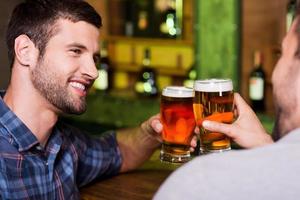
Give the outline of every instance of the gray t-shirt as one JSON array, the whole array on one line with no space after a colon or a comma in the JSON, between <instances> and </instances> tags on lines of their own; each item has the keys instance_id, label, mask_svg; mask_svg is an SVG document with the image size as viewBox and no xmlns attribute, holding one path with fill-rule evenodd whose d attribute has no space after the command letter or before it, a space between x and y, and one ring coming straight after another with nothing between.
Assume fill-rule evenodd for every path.
<instances>
[{"instance_id":1,"label":"gray t-shirt","mask_svg":"<svg viewBox=\"0 0 300 200\"><path fill-rule=\"evenodd\" d=\"M186 199L190 200L197 199L214 199L231 200L235 199L246 200L277 200L282 199L287 200L300 199L300 129L296 129L274 144L254 149L234 151L218 154L214 154L197 157L174 172L162 185L154 197L155 200L173 200Z\"/></svg>"}]
</instances>

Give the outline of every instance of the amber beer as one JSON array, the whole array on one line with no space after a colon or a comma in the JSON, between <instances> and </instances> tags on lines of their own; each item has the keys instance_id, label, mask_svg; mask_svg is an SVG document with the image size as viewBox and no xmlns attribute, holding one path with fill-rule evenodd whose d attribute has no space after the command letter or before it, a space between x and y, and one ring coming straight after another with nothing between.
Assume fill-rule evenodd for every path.
<instances>
[{"instance_id":1,"label":"amber beer","mask_svg":"<svg viewBox=\"0 0 300 200\"><path fill-rule=\"evenodd\" d=\"M226 123L233 123L233 87L231 79L210 79L208 80L201 80L195 81L194 86L195 93L194 100L194 112L197 126L200 128L200 153L203 154L214 152L220 152L225 151L231 149L230 138L225 135L221 133L215 132L211 132L206 130L202 127L202 123L204 119Z\"/></svg>"},{"instance_id":2,"label":"amber beer","mask_svg":"<svg viewBox=\"0 0 300 200\"><path fill-rule=\"evenodd\" d=\"M162 161L165 161L175 163L182 163L190 160L191 155L189 150L192 137L194 133L195 124L196 125L193 112L193 89L187 88L185 87L169 86L163 89L161 99L161 119L163 126L163 131L162 135L163 141L160 157Z\"/></svg>"}]
</instances>

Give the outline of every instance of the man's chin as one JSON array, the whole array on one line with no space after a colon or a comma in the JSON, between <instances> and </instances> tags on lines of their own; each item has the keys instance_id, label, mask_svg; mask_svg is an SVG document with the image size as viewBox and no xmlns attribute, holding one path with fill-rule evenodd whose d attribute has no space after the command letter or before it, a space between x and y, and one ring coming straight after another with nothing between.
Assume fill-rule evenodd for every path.
<instances>
[{"instance_id":1,"label":"man's chin","mask_svg":"<svg viewBox=\"0 0 300 200\"><path fill-rule=\"evenodd\" d=\"M80 115L84 113L85 113L86 109L86 106L85 106L75 109L70 110L69 114Z\"/></svg>"},{"instance_id":2,"label":"man's chin","mask_svg":"<svg viewBox=\"0 0 300 200\"><path fill-rule=\"evenodd\" d=\"M65 106L65 107L61 109L64 114L69 114L80 115L84 113L86 111L87 107L85 102L83 103L83 102L78 105L73 105Z\"/></svg>"},{"instance_id":3,"label":"man's chin","mask_svg":"<svg viewBox=\"0 0 300 200\"><path fill-rule=\"evenodd\" d=\"M67 110L63 112L65 114L78 115L84 114L83 113L87 110Z\"/></svg>"}]
</instances>

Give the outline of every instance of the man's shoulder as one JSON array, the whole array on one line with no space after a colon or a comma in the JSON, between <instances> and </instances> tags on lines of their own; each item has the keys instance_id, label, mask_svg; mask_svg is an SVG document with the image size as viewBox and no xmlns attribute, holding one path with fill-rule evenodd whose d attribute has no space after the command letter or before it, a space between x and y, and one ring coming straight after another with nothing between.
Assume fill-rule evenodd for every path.
<instances>
[{"instance_id":1,"label":"man's shoulder","mask_svg":"<svg viewBox=\"0 0 300 200\"><path fill-rule=\"evenodd\" d=\"M251 169L255 170L257 168L263 168L267 165L271 163L275 166L277 162L278 163L290 160L294 160L300 163L300 143L276 143L260 147L251 149L239 150L233 150L229 152L217 154L201 156L195 159L195 163L190 165L198 165L208 171L215 170L214 167L207 167L207 165L216 166L215 168L221 167L224 169L228 168L229 172L242 167Z\"/></svg>"},{"instance_id":2,"label":"man's shoulder","mask_svg":"<svg viewBox=\"0 0 300 200\"><path fill-rule=\"evenodd\" d=\"M6 166L11 164L11 162L14 162L20 158L20 154L17 148L13 145L12 145L8 139L0 135L0 170L2 173L4 169L5 172Z\"/></svg>"},{"instance_id":3,"label":"man's shoulder","mask_svg":"<svg viewBox=\"0 0 300 200\"><path fill-rule=\"evenodd\" d=\"M300 186L297 182L300 176L290 172L296 172L300 167L300 154L299 145L284 143L276 143L268 146L247 150L243 150L233 151L225 153L200 156L176 170L161 187L155 199L162 199L162 197L171 197L169 193L172 189L177 192L173 192L176 196L174 199L185 196L189 199L199 199L200 195L202 199L215 199L223 197L222 199L247 199L252 198L242 195L249 194L257 195L258 199L263 196L267 199L273 199L274 195L280 191L279 185L273 183L279 183L285 187L296 184ZM258 190L258 184L260 188L269 188L269 191ZM181 187L176 189L177 185ZM187 190L187 192L182 191ZM300 194L300 189L298 193Z\"/></svg>"},{"instance_id":4,"label":"man's shoulder","mask_svg":"<svg viewBox=\"0 0 300 200\"><path fill-rule=\"evenodd\" d=\"M18 151L14 145L12 145L12 141L10 141L10 139L2 135L1 134L0 132L0 156L1 158L2 154L10 153L14 153L18 152Z\"/></svg>"}]
</instances>

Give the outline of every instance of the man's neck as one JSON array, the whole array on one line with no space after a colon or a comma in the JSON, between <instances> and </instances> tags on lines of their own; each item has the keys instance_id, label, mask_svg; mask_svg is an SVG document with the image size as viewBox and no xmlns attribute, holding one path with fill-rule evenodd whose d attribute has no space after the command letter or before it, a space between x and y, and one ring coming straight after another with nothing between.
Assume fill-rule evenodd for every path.
<instances>
[{"instance_id":1,"label":"man's neck","mask_svg":"<svg viewBox=\"0 0 300 200\"><path fill-rule=\"evenodd\" d=\"M58 117L57 113L54 112L48 104L50 104L36 91L32 92L26 92L26 88L14 85L10 85L3 99L7 105L16 115L31 131L37 138L41 145L45 146L55 124L56 124Z\"/></svg>"}]
</instances>

